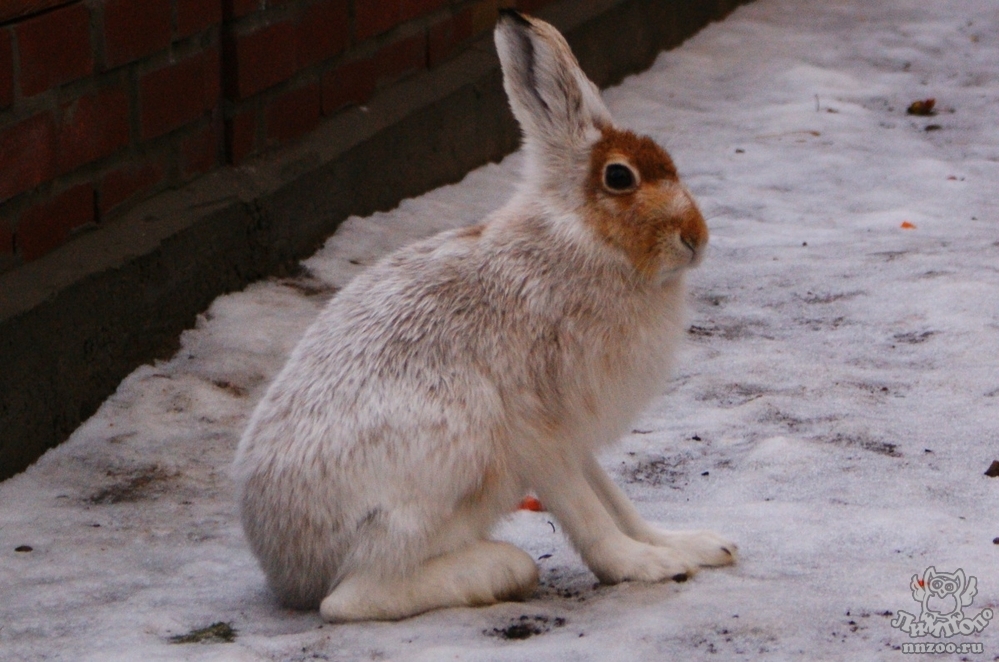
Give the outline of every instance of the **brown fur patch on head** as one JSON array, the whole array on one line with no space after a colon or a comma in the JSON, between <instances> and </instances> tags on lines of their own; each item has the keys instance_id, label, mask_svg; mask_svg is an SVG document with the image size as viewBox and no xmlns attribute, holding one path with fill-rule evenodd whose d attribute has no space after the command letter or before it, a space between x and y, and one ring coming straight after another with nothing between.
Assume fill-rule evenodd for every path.
<instances>
[{"instance_id":1,"label":"brown fur patch on head","mask_svg":"<svg viewBox=\"0 0 999 662\"><path fill-rule=\"evenodd\" d=\"M650 138L610 127L602 127L602 138L595 144L591 153L589 174L585 186L587 205L587 218L596 231L606 242L623 250L637 271L651 278L664 267L674 268L683 264L684 252L676 253L674 237L700 248L707 240L707 228L699 211L679 181L676 169L669 155ZM604 183L604 171L608 163L626 163L638 176L636 187L622 191L609 189ZM676 265L664 263L671 260L682 262Z\"/></svg>"},{"instance_id":2,"label":"brown fur patch on head","mask_svg":"<svg viewBox=\"0 0 999 662\"><path fill-rule=\"evenodd\" d=\"M603 188L603 168L606 163L621 158L636 168L643 183L653 183L668 179L677 180L677 171L669 155L649 137L637 135L630 131L617 129L610 127L602 127L602 137L594 146L591 155L589 186Z\"/></svg>"}]
</instances>

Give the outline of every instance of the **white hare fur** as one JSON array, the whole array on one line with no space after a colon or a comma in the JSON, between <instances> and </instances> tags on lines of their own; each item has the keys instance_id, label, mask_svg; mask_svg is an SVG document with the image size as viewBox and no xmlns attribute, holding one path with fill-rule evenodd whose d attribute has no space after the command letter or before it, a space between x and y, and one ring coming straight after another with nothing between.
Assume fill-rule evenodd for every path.
<instances>
[{"instance_id":1,"label":"white hare fur","mask_svg":"<svg viewBox=\"0 0 999 662\"><path fill-rule=\"evenodd\" d=\"M435 608L485 604L530 596L539 576L532 557L512 545L488 539L494 524L532 490L555 516L588 566L602 582L684 580L699 567L732 563L736 546L711 532L663 532L647 524L595 460L595 451L616 440L667 379L673 349L685 331L683 272L698 262L708 237L704 221L665 152L649 140L616 128L595 86L585 77L561 35L548 23L507 10L494 32L511 107L523 130L527 165L516 197L479 226L446 232L391 254L353 280L317 318L259 404L240 443L235 464L245 534L275 593L286 605L319 609L327 621L402 618Z\"/></svg>"}]
</instances>

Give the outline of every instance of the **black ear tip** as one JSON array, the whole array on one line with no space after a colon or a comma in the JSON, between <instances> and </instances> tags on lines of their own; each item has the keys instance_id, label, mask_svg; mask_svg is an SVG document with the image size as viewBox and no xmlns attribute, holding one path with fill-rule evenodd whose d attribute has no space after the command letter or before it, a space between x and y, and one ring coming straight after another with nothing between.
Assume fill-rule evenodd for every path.
<instances>
[{"instance_id":1,"label":"black ear tip","mask_svg":"<svg viewBox=\"0 0 999 662\"><path fill-rule=\"evenodd\" d=\"M516 10L511 8L499 8L499 14L500 20L506 19L525 27L531 25L527 18L523 14Z\"/></svg>"}]
</instances>

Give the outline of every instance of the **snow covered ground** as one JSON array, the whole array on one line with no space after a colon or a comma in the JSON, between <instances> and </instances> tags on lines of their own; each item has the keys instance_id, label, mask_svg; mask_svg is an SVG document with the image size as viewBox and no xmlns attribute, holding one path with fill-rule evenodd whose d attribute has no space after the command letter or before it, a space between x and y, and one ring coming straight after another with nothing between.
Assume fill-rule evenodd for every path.
<instances>
[{"instance_id":1,"label":"snow covered ground","mask_svg":"<svg viewBox=\"0 0 999 662\"><path fill-rule=\"evenodd\" d=\"M315 613L294 613L275 606L238 528L228 466L247 416L296 340L326 300L371 260L414 238L479 219L505 199L517 178L518 155L383 214L349 220L296 278L263 282L214 302L172 360L137 369L92 419L25 473L0 484L0 657L4 660L700 660L902 660L904 643L981 643L984 652L941 656L947 659L999 660L999 480L982 475L999 451L999 11L994 0L881 0L756 0L605 94L620 122L652 135L668 147L706 214L713 234L709 257L691 279L691 330L674 381L604 462L644 514L671 527L710 527L739 542L742 561L730 569L706 570L685 584L598 586L547 513L517 512L496 533L538 557L543 582L530 602L434 612L402 622L329 626ZM964 615L997 612L983 631L965 636L912 638L890 625L902 611L920 615L909 581L929 567L975 576L978 591ZM232 642L173 643L172 639L216 623L229 623ZM910 101L936 98L936 116L907 116Z\"/></svg>"}]
</instances>

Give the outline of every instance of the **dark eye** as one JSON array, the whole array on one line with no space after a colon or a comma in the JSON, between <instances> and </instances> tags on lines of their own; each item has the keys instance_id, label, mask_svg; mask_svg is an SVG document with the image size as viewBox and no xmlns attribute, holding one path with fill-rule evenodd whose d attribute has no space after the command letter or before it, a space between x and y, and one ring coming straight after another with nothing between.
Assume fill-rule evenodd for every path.
<instances>
[{"instance_id":1,"label":"dark eye","mask_svg":"<svg viewBox=\"0 0 999 662\"><path fill-rule=\"evenodd\" d=\"M635 177L632 171L628 166L617 163L612 163L605 166L604 179L606 187L615 191L627 191L635 186Z\"/></svg>"}]
</instances>

